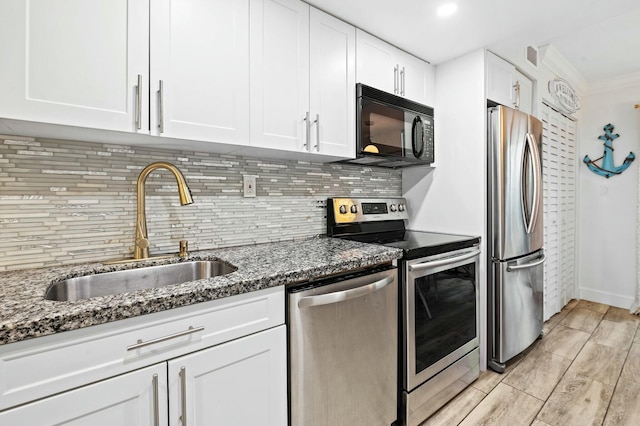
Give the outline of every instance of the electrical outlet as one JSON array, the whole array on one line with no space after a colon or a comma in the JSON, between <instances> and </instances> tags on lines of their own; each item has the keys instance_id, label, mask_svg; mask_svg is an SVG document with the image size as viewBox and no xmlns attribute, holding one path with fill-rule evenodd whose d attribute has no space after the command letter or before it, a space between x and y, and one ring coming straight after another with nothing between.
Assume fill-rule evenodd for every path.
<instances>
[{"instance_id":1,"label":"electrical outlet","mask_svg":"<svg viewBox=\"0 0 640 426\"><path fill-rule=\"evenodd\" d=\"M257 176L255 175L243 175L243 191L244 197L256 197L256 182Z\"/></svg>"}]
</instances>

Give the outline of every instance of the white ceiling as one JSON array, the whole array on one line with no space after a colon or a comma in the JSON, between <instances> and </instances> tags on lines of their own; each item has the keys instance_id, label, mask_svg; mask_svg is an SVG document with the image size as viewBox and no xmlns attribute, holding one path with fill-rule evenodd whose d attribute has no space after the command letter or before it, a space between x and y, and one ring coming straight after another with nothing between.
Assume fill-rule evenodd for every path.
<instances>
[{"instance_id":1,"label":"white ceiling","mask_svg":"<svg viewBox=\"0 0 640 426\"><path fill-rule=\"evenodd\" d=\"M576 68L589 83L640 72L640 0L354 0L305 0L311 4L434 64L439 64L483 47L497 49L518 45L523 48L527 45L540 46L551 44ZM441 4L451 1L457 3L459 7L456 14L446 19L438 18L435 11Z\"/></svg>"}]
</instances>

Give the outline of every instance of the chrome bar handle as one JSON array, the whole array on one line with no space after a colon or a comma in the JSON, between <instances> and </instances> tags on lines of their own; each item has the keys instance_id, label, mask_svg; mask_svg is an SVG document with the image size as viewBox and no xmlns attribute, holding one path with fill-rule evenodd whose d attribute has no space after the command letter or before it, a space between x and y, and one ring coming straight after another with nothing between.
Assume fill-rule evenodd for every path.
<instances>
[{"instance_id":1,"label":"chrome bar handle","mask_svg":"<svg viewBox=\"0 0 640 426\"><path fill-rule=\"evenodd\" d=\"M141 112L142 104L141 106L142 98L142 75L138 73L137 79L136 94L135 117L136 129L141 130Z\"/></svg>"},{"instance_id":2,"label":"chrome bar handle","mask_svg":"<svg viewBox=\"0 0 640 426\"><path fill-rule=\"evenodd\" d=\"M399 67L397 64L394 68L394 94L398 94L398 75Z\"/></svg>"},{"instance_id":3,"label":"chrome bar handle","mask_svg":"<svg viewBox=\"0 0 640 426\"><path fill-rule=\"evenodd\" d=\"M187 413L186 388L187 390L186 381L186 369L184 366L180 368L179 377L180 375L181 399L181 414L180 419L182 426L187 426Z\"/></svg>"},{"instance_id":4,"label":"chrome bar handle","mask_svg":"<svg viewBox=\"0 0 640 426\"><path fill-rule=\"evenodd\" d=\"M204 330L204 326L195 327L191 326L186 330L169 335L153 339L145 342L141 339L138 339L137 343L134 344L127 347L127 351L129 351L169 340L199 332Z\"/></svg>"},{"instance_id":5,"label":"chrome bar handle","mask_svg":"<svg viewBox=\"0 0 640 426\"><path fill-rule=\"evenodd\" d=\"M529 133L527 135L527 140L530 146L531 157L533 158L532 164L534 169L533 180L534 187L533 191L534 197L530 222L530 228L528 229L528 233L532 233L537 223L540 210L540 205L542 194L542 167L539 150L533 134Z\"/></svg>"},{"instance_id":6,"label":"chrome bar handle","mask_svg":"<svg viewBox=\"0 0 640 426\"><path fill-rule=\"evenodd\" d=\"M322 305L332 304L352 299L370 294L383 288L390 284L394 281L395 276L389 276L380 280L361 286L351 289L335 292L314 296L302 297L298 302L298 307L303 308Z\"/></svg>"},{"instance_id":7,"label":"chrome bar handle","mask_svg":"<svg viewBox=\"0 0 640 426\"><path fill-rule=\"evenodd\" d=\"M514 105L516 109L519 109L520 107L520 92L521 90L519 81L516 81L516 84L513 86L515 91L516 97L515 103Z\"/></svg>"},{"instance_id":8,"label":"chrome bar handle","mask_svg":"<svg viewBox=\"0 0 640 426\"><path fill-rule=\"evenodd\" d=\"M526 264L523 265L507 266L507 271L509 272L526 269L532 268L538 266L542 264L546 261L546 255L543 254L542 257L538 258L536 261Z\"/></svg>"},{"instance_id":9,"label":"chrome bar handle","mask_svg":"<svg viewBox=\"0 0 640 426\"><path fill-rule=\"evenodd\" d=\"M316 143L314 146L317 152L320 152L320 129L319 114L316 114L316 118L314 122L316 126Z\"/></svg>"},{"instance_id":10,"label":"chrome bar handle","mask_svg":"<svg viewBox=\"0 0 640 426\"><path fill-rule=\"evenodd\" d=\"M163 84L163 80L159 80L159 88L158 92L159 96L159 113L158 126L160 134L164 133L164 117L163 99L164 95Z\"/></svg>"},{"instance_id":11,"label":"chrome bar handle","mask_svg":"<svg viewBox=\"0 0 640 426\"><path fill-rule=\"evenodd\" d=\"M158 374L154 374L152 379L153 395L153 404L154 426L159 426L159 391Z\"/></svg>"},{"instance_id":12,"label":"chrome bar handle","mask_svg":"<svg viewBox=\"0 0 640 426\"><path fill-rule=\"evenodd\" d=\"M308 111L307 110L304 120L306 124L306 138L305 142L303 146L309 153L310 151L310 141L311 133L310 112Z\"/></svg>"},{"instance_id":13,"label":"chrome bar handle","mask_svg":"<svg viewBox=\"0 0 640 426\"><path fill-rule=\"evenodd\" d=\"M529 234L532 230L532 219L533 207L529 205L528 200L529 189L528 170L527 165L531 166L529 161L527 164L527 156L530 160L532 157L528 132L525 136L524 145L522 151L520 170L520 197L522 220L525 230Z\"/></svg>"},{"instance_id":14,"label":"chrome bar handle","mask_svg":"<svg viewBox=\"0 0 640 426\"><path fill-rule=\"evenodd\" d=\"M411 265L410 264L408 268L410 272L424 270L422 269L433 268L443 266L455 263L469 259L478 256L481 250L477 249L472 251L463 253L459 255L445 258L446 259L423 262L419 264Z\"/></svg>"},{"instance_id":15,"label":"chrome bar handle","mask_svg":"<svg viewBox=\"0 0 640 426\"><path fill-rule=\"evenodd\" d=\"M403 66L401 71L400 72L400 94L403 96L405 96L405 80L406 76L405 71L405 67Z\"/></svg>"}]
</instances>

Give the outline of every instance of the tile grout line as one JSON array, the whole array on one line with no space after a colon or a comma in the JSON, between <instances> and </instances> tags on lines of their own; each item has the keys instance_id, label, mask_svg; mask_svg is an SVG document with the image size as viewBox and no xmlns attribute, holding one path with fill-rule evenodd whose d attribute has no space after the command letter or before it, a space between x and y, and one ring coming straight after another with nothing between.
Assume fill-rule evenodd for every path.
<instances>
[{"instance_id":1,"label":"tile grout line","mask_svg":"<svg viewBox=\"0 0 640 426\"><path fill-rule=\"evenodd\" d=\"M543 404L536 414L533 421L529 424L531 425L537 420L541 421L539 422L547 423L538 417L540 413L544 408L556 389L571 367L577 358L584 348L586 344L590 339L593 333L594 332L591 332L588 339L584 343L578 352L573 359L570 359L570 363L549 394L549 396L545 399ZM572 311L576 308L574 305L565 315L565 317ZM554 328L554 329L561 324L558 322ZM543 349L540 350L547 352L552 354L554 353L546 351ZM570 327L566 328L574 329ZM578 331L583 331L582 329ZM569 359L568 357L564 359ZM598 324L599 325L601 319Z\"/></svg>"},{"instance_id":2,"label":"tile grout line","mask_svg":"<svg viewBox=\"0 0 640 426\"><path fill-rule=\"evenodd\" d=\"M636 330L632 338L630 347L627 351L625 358L619 373L612 391L611 397L607 405L603 419L601 424L604 425L604 421L606 420L615 392L618 387L619 381L627 361L629 358L629 354L633 346L633 342L638 334L639 327L636 323Z\"/></svg>"}]
</instances>

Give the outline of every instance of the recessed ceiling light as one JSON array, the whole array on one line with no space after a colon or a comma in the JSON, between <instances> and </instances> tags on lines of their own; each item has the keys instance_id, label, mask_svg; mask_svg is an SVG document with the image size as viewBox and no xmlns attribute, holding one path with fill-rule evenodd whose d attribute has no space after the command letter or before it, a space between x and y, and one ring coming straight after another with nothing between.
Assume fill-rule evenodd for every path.
<instances>
[{"instance_id":1,"label":"recessed ceiling light","mask_svg":"<svg viewBox=\"0 0 640 426\"><path fill-rule=\"evenodd\" d=\"M455 3L445 3L437 9L437 15L440 17L446 17L450 16L456 12L459 6Z\"/></svg>"}]
</instances>

